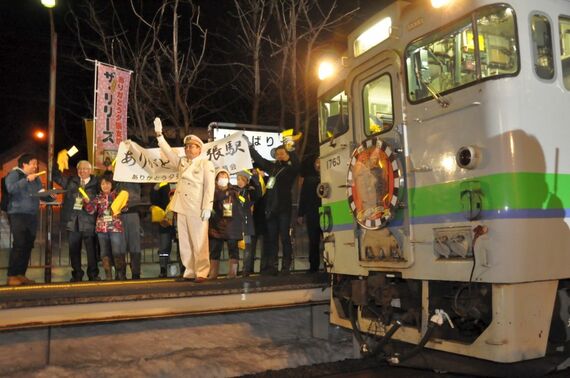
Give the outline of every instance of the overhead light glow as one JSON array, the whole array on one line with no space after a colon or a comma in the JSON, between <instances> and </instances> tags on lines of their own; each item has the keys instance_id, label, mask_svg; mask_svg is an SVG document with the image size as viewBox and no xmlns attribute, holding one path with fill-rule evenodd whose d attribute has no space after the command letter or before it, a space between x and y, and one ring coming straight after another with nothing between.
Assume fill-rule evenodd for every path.
<instances>
[{"instance_id":1,"label":"overhead light glow","mask_svg":"<svg viewBox=\"0 0 570 378\"><path fill-rule=\"evenodd\" d=\"M45 138L45 134L42 130L39 130L35 131L34 135L36 138L41 140Z\"/></svg>"},{"instance_id":2,"label":"overhead light glow","mask_svg":"<svg viewBox=\"0 0 570 378\"><path fill-rule=\"evenodd\" d=\"M432 7L435 8L440 8L446 6L450 3L451 3L451 0L431 0Z\"/></svg>"},{"instance_id":3,"label":"overhead light glow","mask_svg":"<svg viewBox=\"0 0 570 378\"><path fill-rule=\"evenodd\" d=\"M41 0L41 4L47 8L52 8L56 6L56 0Z\"/></svg>"},{"instance_id":4,"label":"overhead light glow","mask_svg":"<svg viewBox=\"0 0 570 378\"><path fill-rule=\"evenodd\" d=\"M354 56L357 57L388 38L391 33L391 27L392 25L390 17L386 17L370 27L357 37L354 43Z\"/></svg>"},{"instance_id":5,"label":"overhead light glow","mask_svg":"<svg viewBox=\"0 0 570 378\"><path fill-rule=\"evenodd\" d=\"M318 71L318 75L320 80L324 80L330 77L332 77L335 72L335 66L332 62L327 60L320 63L319 66Z\"/></svg>"}]
</instances>

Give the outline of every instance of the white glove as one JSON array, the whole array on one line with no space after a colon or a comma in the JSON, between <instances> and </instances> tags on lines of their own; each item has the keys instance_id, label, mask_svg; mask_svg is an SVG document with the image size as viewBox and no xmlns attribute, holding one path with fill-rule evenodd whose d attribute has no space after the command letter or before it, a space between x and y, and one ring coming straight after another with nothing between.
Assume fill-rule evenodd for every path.
<instances>
[{"instance_id":1,"label":"white glove","mask_svg":"<svg viewBox=\"0 0 570 378\"><path fill-rule=\"evenodd\" d=\"M158 136L162 135L163 128L162 125L161 121L159 117L156 117L154 120L154 128L155 132L157 135Z\"/></svg>"},{"instance_id":2,"label":"white glove","mask_svg":"<svg viewBox=\"0 0 570 378\"><path fill-rule=\"evenodd\" d=\"M204 221L210 220L209 219L211 216L211 210L205 209L203 211L202 209L201 218Z\"/></svg>"}]
</instances>

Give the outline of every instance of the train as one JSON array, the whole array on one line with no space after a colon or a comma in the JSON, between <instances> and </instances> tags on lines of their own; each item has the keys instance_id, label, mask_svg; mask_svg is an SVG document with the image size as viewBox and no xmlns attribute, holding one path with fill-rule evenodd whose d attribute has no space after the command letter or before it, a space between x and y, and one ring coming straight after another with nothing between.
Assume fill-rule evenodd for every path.
<instances>
[{"instance_id":1,"label":"train","mask_svg":"<svg viewBox=\"0 0 570 378\"><path fill-rule=\"evenodd\" d=\"M373 15L349 35L347 51L328 62L330 76L322 77L318 91L321 182L317 190L323 202L320 210L324 258L331 280L330 323L352 329L362 354L383 356L391 364L414 360L419 351L432 351L435 355L456 357L463 362L452 366L481 366L480 373L491 374L490 366L501 369L560 356L555 367L562 368L570 347L570 158L566 144L570 139L570 1L415 0L395 2ZM448 361L436 369L451 371Z\"/></svg>"}]
</instances>

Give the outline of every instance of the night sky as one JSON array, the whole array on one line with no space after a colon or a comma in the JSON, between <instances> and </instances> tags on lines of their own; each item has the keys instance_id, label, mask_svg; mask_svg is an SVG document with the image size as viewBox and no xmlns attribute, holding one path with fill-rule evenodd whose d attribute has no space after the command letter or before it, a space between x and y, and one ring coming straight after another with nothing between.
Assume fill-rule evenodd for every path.
<instances>
[{"instance_id":1,"label":"night sky","mask_svg":"<svg viewBox=\"0 0 570 378\"><path fill-rule=\"evenodd\" d=\"M48 111L50 39L50 31L48 10L42 6L39 0L0 0L0 33L2 44L0 52L0 69L2 73L0 91L1 108L0 119L3 135L0 141L0 153L26 139L31 139L35 129L47 129ZM75 145L84 150L85 140L82 118L92 118L93 86L93 71L79 66L75 60L78 52L76 37L67 26L70 21L67 6L71 0L58 0L58 6L53 10L58 37L57 98L56 128L55 141L57 150ZM347 33L368 16L372 12L382 8L388 1L341 1L343 7L360 7L361 11L332 34L328 36L332 43L344 42ZM229 0L198 1L202 7L203 26L219 33L223 32L228 10L234 3Z\"/></svg>"}]
</instances>

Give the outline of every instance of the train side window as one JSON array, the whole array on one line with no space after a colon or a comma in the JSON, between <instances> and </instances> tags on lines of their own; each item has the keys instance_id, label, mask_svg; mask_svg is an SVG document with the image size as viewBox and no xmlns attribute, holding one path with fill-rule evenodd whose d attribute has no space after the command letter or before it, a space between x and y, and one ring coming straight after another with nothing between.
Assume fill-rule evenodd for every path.
<instances>
[{"instance_id":1,"label":"train side window","mask_svg":"<svg viewBox=\"0 0 570 378\"><path fill-rule=\"evenodd\" d=\"M474 83L491 78L516 75L519 71L520 61L514 9L504 4L499 4L480 8L468 16L458 20L446 27L435 31L422 37L408 45L405 51L405 56L408 98L414 103L434 98Z\"/></svg>"},{"instance_id":2,"label":"train side window","mask_svg":"<svg viewBox=\"0 0 570 378\"><path fill-rule=\"evenodd\" d=\"M533 47L532 46L535 71L538 76L543 79L549 80L554 77L553 52L551 29L550 21L544 16L535 14L531 18L531 30Z\"/></svg>"},{"instance_id":3,"label":"train side window","mask_svg":"<svg viewBox=\"0 0 570 378\"><path fill-rule=\"evenodd\" d=\"M560 17L559 21L560 35L561 52L562 70L564 85L567 90L570 90L570 17Z\"/></svg>"},{"instance_id":4,"label":"train side window","mask_svg":"<svg viewBox=\"0 0 570 378\"><path fill-rule=\"evenodd\" d=\"M327 95L319 100L319 127L320 141L323 142L344 133L348 130L348 102L347 97L344 91L334 91L332 95Z\"/></svg>"},{"instance_id":5,"label":"train side window","mask_svg":"<svg viewBox=\"0 0 570 378\"><path fill-rule=\"evenodd\" d=\"M393 125L393 109L392 90L391 79L389 75L385 74L369 82L364 86L362 95L363 97L363 105L365 134L368 136L374 134L381 133L390 130Z\"/></svg>"}]
</instances>

